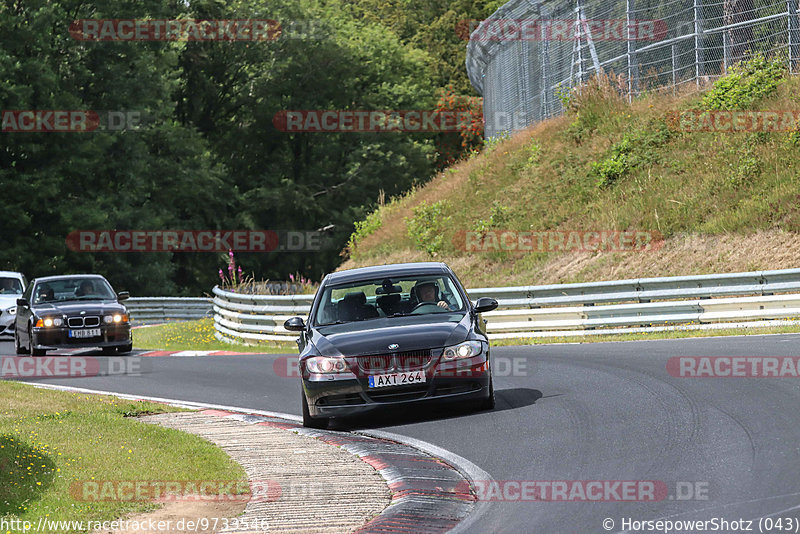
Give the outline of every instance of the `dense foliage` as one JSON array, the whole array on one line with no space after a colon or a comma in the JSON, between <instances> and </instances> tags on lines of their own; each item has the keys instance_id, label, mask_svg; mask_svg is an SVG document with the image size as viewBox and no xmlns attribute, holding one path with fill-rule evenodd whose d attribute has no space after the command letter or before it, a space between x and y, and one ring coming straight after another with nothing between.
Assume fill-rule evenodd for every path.
<instances>
[{"instance_id":1,"label":"dense foliage","mask_svg":"<svg viewBox=\"0 0 800 534\"><path fill-rule=\"evenodd\" d=\"M0 269L19 270L31 277L57 273L89 271L105 274L118 289L130 289L134 295L195 294L210 289L226 259L219 253L92 253L69 250L65 237L76 230L232 229L327 230L330 245L320 252L238 254L241 266L257 278L284 278L295 271L315 278L337 266L355 223L376 207L378 198L395 196L428 179L439 165L455 156L442 147L469 148L475 141L453 134L407 133L287 133L276 130L272 118L281 110L357 110L436 109L445 86L456 107L473 95L463 68L465 41L456 33L456 22L485 16L495 7L466 0L455 2L357 2L313 0L192 0L122 0L112 3L75 0L11 0L0 5L0 110L111 110L139 112L146 119L136 129L77 133L0 133L0 193L5 214L0 235ZM291 28L312 20L311 31L265 42L227 41L83 41L74 39L67 29L77 19L273 19Z\"/></svg>"}]
</instances>

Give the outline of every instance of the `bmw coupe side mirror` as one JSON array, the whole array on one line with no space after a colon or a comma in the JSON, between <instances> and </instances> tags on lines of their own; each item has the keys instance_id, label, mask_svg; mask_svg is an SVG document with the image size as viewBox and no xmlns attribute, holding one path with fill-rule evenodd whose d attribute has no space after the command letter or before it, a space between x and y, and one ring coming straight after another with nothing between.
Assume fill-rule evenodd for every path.
<instances>
[{"instance_id":1,"label":"bmw coupe side mirror","mask_svg":"<svg viewBox=\"0 0 800 534\"><path fill-rule=\"evenodd\" d=\"M28 305L28 301L24 298L18 298L16 301L16 305L19 306L27 307Z\"/></svg>"},{"instance_id":2,"label":"bmw coupe side mirror","mask_svg":"<svg viewBox=\"0 0 800 534\"><path fill-rule=\"evenodd\" d=\"M306 326L302 317L292 317L284 322L284 329L291 331L303 331Z\"/></svg>"},{"instance_id":3,"label":"bmw coupe side mirror","mask_svg":"<svg viewBox=\"0 0 800 534\"><path fill-rule=\"evenodd\" d=\"M128 299L130 296L129 292L127 291L122 291L118 293L117 297L118 301L120 301Z\"/></svg>"},{"instance_id":4,"label":"bmw coupe side mirror","mask_svg":"<svg viewBox=\"0 0 800 534\"><path fill-rule=\"evenodd\" d=\"M475 309L476 313L482 313L494 310L498 307L498 302L494 298L488 297L482 297L477 300L475 305Z\"/></svg>"}]
</instances>

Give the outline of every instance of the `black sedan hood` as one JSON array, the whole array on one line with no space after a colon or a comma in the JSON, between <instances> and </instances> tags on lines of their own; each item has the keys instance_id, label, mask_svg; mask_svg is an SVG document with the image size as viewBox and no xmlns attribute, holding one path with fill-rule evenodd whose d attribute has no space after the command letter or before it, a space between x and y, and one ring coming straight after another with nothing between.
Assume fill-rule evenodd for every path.
<instances>
[{"instance_id":1,"label":"black sedan hood","mask_svg":"<svg viewBox=\"0 0 800 534\"><path fill-rule=\"evenodd\" d=\"M376 319L314 328L311 341L316 347L320 354L328 356L347 356L381 354L387 354L389 344L398 344L397 348L393 349L401 352L424 349L439 348L460 343L467 339L470 327L470 315L461 313L440 314Z\"/></svg>"},{"instance_id":2,"label":"black sedan hood","mask_svg":"<svg viewBox=\"0 0 800 534\"><path fill-rule=\"evenodd\" d=\"M125 313L126 309L123 305L115 301L100 301L87 300L83 301L48 302L34 305L32 309L37 315L56 314L74 315L79 314L84 311L88 314L99 315L103 315L117 313Z\"/></svg>"}]
</instances>

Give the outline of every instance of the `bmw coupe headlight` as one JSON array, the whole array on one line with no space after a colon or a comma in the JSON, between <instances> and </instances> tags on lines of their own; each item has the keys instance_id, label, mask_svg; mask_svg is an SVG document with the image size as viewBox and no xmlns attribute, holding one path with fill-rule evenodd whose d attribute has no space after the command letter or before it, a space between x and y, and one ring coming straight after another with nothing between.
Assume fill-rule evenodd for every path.
<instances>
[{"instance_id":1,"label":"bmw coupe headlight","mask_svg":"<svg viewBox=\"0 0 800 534\"><path fill-rule=\"evenodd\" d=\"M343 358L334 358L317 356L309 358L305 361L306 368L310 373L321 374L330 374L348 372L349 368Z\"/></svg>"},{"instance_id":2,"label":"bmw coupe headlight","mask_svg":"<svg viewBox=\"0 0 800 534\"><path fill-rule=\"evenodd\" d=\"M106 324L117 323L128 323L128 314L115 314L113 315L108 315L104 316L104 321Z\"/></svg>"},{"instance_id":3,"label":"bmw coupe headlight","mask_svg":"<svg viewBox=\"0 0 800 534\"><path fill-rule=\"evenodd\" d=\"M482 351L482 344L478 341L467 341L458 345L447 347L444 350L442 358L445 361L449 361L469 358L480 355Z\"/></svg>"},{"instance_id":4,"label":"bmw coupe headlight","mask_svg":"<svg viewBox=\"0 0 800 534\"><path fill-rule=\"evenodd\" d=\"M61 318L46 317L37 321L35 326L40 327L47 327L60 326L64 323Z\"/></svg>"}]
</instances>

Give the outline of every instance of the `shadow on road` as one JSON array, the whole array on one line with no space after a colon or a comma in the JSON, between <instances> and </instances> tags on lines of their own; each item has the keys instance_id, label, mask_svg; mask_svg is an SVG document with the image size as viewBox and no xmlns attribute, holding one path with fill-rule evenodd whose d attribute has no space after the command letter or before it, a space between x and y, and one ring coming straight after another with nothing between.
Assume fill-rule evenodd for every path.
<instances>
[{"instance_id":1,"label":"shadow on road","mask_svg":"<svg viewBox=\"0 0 800 534\"><path fill-rule=\"evenodd\" d=\"M495 391L496 401L496 407L492 410L477 411L473 408L456 404L436 403L413 404L404 406L380 408L369 414L332 420L329 429L334 430L346 430L375 429L390 426L396 426L464 417L477 416L516 409L532 405L543 396L541 391L528 388L512 388Z\"/></svg>"}]
</instances>

